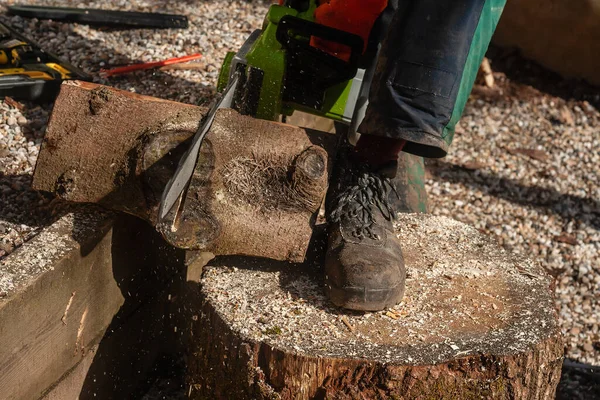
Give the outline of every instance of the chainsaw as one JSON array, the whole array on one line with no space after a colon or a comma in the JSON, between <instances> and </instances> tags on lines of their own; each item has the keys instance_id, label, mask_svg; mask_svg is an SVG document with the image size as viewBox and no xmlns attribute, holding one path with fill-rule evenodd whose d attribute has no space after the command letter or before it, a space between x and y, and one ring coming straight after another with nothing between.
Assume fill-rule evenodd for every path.
<instances>
[{"instance_id":1,"label":"chainsaw","mask_svg":"<svg viewBox=\"0 0 600 400\"><path fill-rule=\"evenodd\" d=\"M32 100L50 100L56 95L60 87L61 82L65 80L91 80L91 77L72 65L61 60L56 56L43 50L33 41L21 35L15 30L0 22L0 97L10 96L17 99Z\"/></svg>"},{"instance_id":2,"label":"chainsaw","mask_svg":"<svg viewBox=\"0 0 600 400\"><path fill-rule=\"evenodd\" d=\"M318 0L285 0L270 7L261 29L253 32L238 51L228 53L224 60L219 76L217 90L221 97L210 109L186 153L181 159L177 170L167 185L163 193L159 210L159 222L181 204L194 171L202 141L211 126L218 109L231 108L242 114L266 120L283 122L297 110L333 120L348 125L350 134L355 133L367 107L370 82L374 73L380 41L367 41L373 46L366 46L364 37L315 22L315 12L319 4ZM343 50L339 55L314 45L318 42Z\"/></svg>"}]
</instances>

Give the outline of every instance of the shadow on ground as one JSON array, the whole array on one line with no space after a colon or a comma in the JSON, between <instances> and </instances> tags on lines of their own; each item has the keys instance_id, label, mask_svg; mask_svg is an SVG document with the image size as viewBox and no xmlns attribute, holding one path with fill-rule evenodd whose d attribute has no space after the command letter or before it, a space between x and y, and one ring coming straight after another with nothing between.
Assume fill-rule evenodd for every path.
<instances>
[{"instance_id":1,"label":"shadow on ground","mask_svg":"<svg viewBox=\"0 0 600 400\"><path fill-rule=\"evenodd\" d=\"M518 50L502 48L494 45L491 45L486 55L491 61L494 72L500 72L505 74L508 79L512 82L530 86L542 92L568 100L583 101L587 101L597 109L600 109L600 92L597 86L594 86L580 79L566 79L556 73L549 70L534 62L523 57Z\"/></svg>"},{"instance_id":2,"label":"shadow on ground","mask_svg":"<svg viewBox=\"0 0 600 400\"><path fill-rule=\"evenodd\" d=\"M514 203L544 210L558 215L567 220L575 218L596 229L600 229L600 200L574 195L561 193L555 190L536 186L526 186L513 179L505 178L493 173L479 170L474 170L461 166L455 165L439 160L429 160L428 165L428 170L435 178L445 182L458 183L475 190L479 190L488 195Z\"/></svg>"},{"instance_id":3,"label":"shadow on ground","mask_svg":"<svg viewBox=\"0 0 600 400\"><path fill-rule=\"evenodd\" d=\"M571 360L567 359L563 365L561 381L559 384L557 394L557 400L589 400L600 399L600 367L577 363Z\"/></svg>"}]
</instances>

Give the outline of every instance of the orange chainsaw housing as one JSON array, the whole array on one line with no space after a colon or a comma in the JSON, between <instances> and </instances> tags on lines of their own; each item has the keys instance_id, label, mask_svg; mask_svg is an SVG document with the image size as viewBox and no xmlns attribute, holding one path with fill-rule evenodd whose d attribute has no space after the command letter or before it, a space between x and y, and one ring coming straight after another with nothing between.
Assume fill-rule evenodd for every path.
<instances>
[{"instance_id":1,"label":"orange chainsaw housing","mask_svg":"<svg viewBox=\"0 0 600 400\"><path fill-rule=\"evenodd\" d=\"M320 0L319 5L315 12L315 22L327 26L340 30L355 34L361 37L364 43L363 52L366 50L369 37L372 28L377 18L387 6L389 0ZM350 56L350 52L349 47L318 38L314 37L311 40L311 45L339 58L348 60Z\"/></svg>"}]
</instances>

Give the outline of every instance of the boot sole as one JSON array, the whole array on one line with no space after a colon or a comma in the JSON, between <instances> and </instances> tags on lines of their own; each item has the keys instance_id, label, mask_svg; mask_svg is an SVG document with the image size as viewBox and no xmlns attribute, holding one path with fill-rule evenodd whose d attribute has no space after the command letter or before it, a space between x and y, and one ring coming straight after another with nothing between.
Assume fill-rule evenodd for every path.
<instances>
[{"instance_id":1,"label":"boot sole","mask_svg":"<svg viewBox=\"0 0 600 400\"><path fill-rule=\"evenodd\" d=\"M326 281L326 294L332 303L339 307L352 310L361 311L380 311L386 308L394 306L400 303L404 295L405 287L403 282L398 283L396 286L383 289L369 289L365 287L335 287Z\"/></svg>"}]
</instances>

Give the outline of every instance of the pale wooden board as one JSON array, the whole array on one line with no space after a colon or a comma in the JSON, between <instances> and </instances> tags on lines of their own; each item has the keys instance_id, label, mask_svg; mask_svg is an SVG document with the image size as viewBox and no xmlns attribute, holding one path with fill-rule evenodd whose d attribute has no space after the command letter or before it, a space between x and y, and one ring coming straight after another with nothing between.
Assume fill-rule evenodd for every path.
<instances>
[{"instance_id":1,"label":"pale wooden board","mask_svg":"<svg viewBox=\"0 0 600 400\"><path fill-rule=\"evenodd\" d=\"M64 375L62 379L53 386L40 400L71 400L78 399L85 381L88 372L96 354L98 346L93 346L79 363Z\"/></svg>"},{"instance_id":2,"label":"pale wooden board","mask_svg":"<svg viewBox=\"0 0 600 400\"><path fill-rule=\"evenodd\" d=\"M133 217L122 215L116 219L106 215L90 219L78 214L64 217L0 263L0 273L16 275L23 272L26 276L0 303L0 399L36 399L43 395L86 357L92 347L99 344L104 359L111 357L110 337L120 337L113 332L120 331L123 343L138 337L127 333L122 328L125 324L140 325L138 309L153 298L160 296L163 303L167 301L164 293L173 275L186 272L177 270L185 262L185 253L164 245L158 234L146 223ZM146 369L154 361L159 345L148 340L148 345L157 347L142 357L138 355L134 359L119 346L114 346L122 355L120 368L132 372ZM164 316L159 310L144 316L147 331L160 330L165 322ZM37 254L47 254L52 248L56 253L36 266ZM94 370L98 375L105 365L95 360ZM132 381L142 376L132 376ZM120 375L112 374L112 379Z\"/></svg>"},{"instance_id":3,"label":"pale wooden board","mask_svg":"<svg viewBox=\"0 0 600 400\"><path fill-rule=\"evenodd\" d=\"M52 266L38 275L33 274L0 304L0 384L2 399L35 399L84 357L86 351L97 342L123 302L121 292L113 278L111 264L111 218L96 220L90 232L97 232L87 240L98 241L88 254L81 254L81 245L70 236L74 219L67 216L5 259L0 269L17 268L21 260L34 260L38 249L55 245L47 241L54 239L61 243L60 250L55 257L46 261Z\"/></svg>"}]
</instances>

